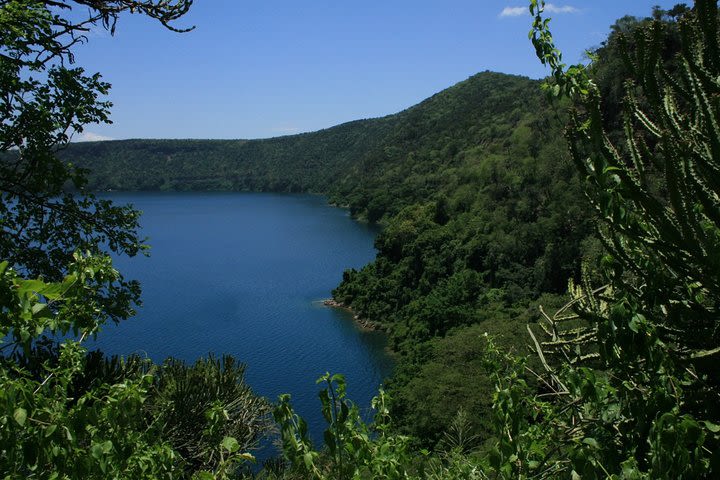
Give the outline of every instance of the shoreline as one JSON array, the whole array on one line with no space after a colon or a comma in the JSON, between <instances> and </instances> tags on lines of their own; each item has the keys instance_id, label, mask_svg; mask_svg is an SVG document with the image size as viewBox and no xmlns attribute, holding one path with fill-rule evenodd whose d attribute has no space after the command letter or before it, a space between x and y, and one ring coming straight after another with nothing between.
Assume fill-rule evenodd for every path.
<instances>
[{"instance_id":1,"label":"shoreline","mask_svg":"<svg viewBox=\"0 0 720 480\"><path fill-rule=\"evenodd\" d=\"M345 310L352 314L352 317L356 324L357 324L363 329L371 331L385 331L385 328L381 324L362 318L357 314L355 313L353 309L345 304L334 299L332 298L322 300L322 305L333 308L337 308Z\"/></svg>"}]
</instances>

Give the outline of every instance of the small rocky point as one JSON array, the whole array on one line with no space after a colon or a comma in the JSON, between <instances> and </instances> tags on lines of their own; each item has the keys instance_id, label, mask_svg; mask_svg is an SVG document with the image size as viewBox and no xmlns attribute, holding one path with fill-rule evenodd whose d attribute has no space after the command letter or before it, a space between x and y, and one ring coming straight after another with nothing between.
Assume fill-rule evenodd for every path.
<instances>
[{"instance_id":1,"label":"small rocky point","mask_svg":"<svg viewBox=\"0 0 720 480\"><path fill-rule=\"evenodd\" d=\"M353 312L351 308L343 303L331 298L323 301L324 305L329 307L345 309L353 313L353 319L362 327L369 330L385 330L381 324L362 318L358 315Z\"/></svg>"}]
</instances>

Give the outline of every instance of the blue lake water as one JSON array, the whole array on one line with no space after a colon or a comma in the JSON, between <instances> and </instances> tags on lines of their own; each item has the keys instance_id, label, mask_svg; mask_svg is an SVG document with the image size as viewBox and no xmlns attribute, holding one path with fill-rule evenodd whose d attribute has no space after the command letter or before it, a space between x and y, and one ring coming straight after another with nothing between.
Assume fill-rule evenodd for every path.
<instances>
[{"instance_id":1,"label":"blue lake water","mask_svg":"<svg viewBox=\"0 0 720 480\"><path fill-rule=\"evenodd\" d=\"M344 268L359 268L374 258L374 228L353 221L344 210L332 207L321 196L241 193L114 193L103 195L119 203L131 203L142 212L142 233L152 247L150 257L120 258L115 264L126 277L141 281L143 305L135 317L116 326L106 326L94 344L107 353L124 355L139 353L159 362L170 355L190 362L209 353L231 354L247 365L246 379L256 392L274 401L280 393L290 393L297 412L307 419L314 439L319 439L324 428L315 380L326 371L346 374L349 396L362 408L367 408L382 381L390 374L394 363L387 354L385 334L361 330L345 311L322 306L321 300L330 297L331 290L340 282Z\"/></svg>"}]
</instances>

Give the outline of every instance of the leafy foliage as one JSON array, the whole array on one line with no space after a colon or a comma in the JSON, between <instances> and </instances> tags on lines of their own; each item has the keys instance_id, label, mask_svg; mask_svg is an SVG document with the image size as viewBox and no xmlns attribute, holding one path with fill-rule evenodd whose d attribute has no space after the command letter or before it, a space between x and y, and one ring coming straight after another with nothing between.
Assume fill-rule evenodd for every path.
<instances>
[{"instance_id":1,"label":"leafy foliage","mask_svg":"<svg viewBox=\"0 0 720 480\"><path fill-rule=\"evenodd\" d=\"M0 142L0 257L32 277L40 275L55 281L61 280L75 250L99 253L105 248L133 256L143 248L137 234L138 212L128 206L119 207L106 200L99 200L86 191L85 172L58 157L57 150L66 144L72 134L81 132L87 123L107 122L110 103L101 99L108 91L109 85L102 81L99 74L87 75L82 68L68 66L73 63L72 47L86 40L84 33L93 25L100 23L112 30L119 14L128 10L137 10L167 25L187 11L192 1L164 2L120 0L115 1L49 2L37 0L7 0L0 3ZM115 321L129 317L139 297L139 285L119 278L104 291L98 290L99 300L105 312ZM74 21L64 14L74 5L86 7L87 18L77 17ZM81 195L64 194L66 186L73 186Z\"/></svg>"},{"instance_id":2,"label":"leafy foliage","mask_svg":"<svg viewBox=\"0 0 720 480\"><path fill-rule=\"evenodd\" d=\"M0 469L13 477L36 478L53 475L57 478L106 478L109 474L136 478L171 477L172 468L179 460L170 447L155 436L153 425L145 425L141 409L153 376L146 374L128 375L119 382L111 384L104 383L77 395L71 395L73 380L84 370L85 350L80 343L98 327L93 305L88 303L88 291L96 287L87 278L105 278L110 282L115 274L107 261L98 261L93 257L78 257L69 276L61 283L46 283L40 280L24 280L4 262L0 268L2 277L2 337L13 337L16 346L27 354L33 354L33 343L44 331L61 332L82 327L80 338L64 340L61 345L55 362L44 361L35 372L10 357L1 357L0 380L0 444L3 452Z\"/></svg>"},{"instance_id":3,"label":"leafy foliage","mask_svg":"<svg viewBox=\"0 0 720 480\"><path fill-rule=\"evenodd\" d=\"M175 360L158 367L143 359L106 359L99 353L88 354L82 342L98 333L104 323L128 318L139 298L139 285L125 280L114 268L107 251L133 256L144 248L137 234L139 213L129 206L116 206L87 192L85 172L59 157L58 152L86 123L107 121L110 104L100 99L110 88L97 74L89 76L80 68L72 68L72 46L87 40L83 33L97 23L112 31L121 12L140 12L177 31L171 24L188 10L192 0L164 1L139 0L79 1L0 0L0 260L0 400L0 470L4 478L229 478L253 456L245 451L253 447L266 423L268 405L250 391L243 381L243 368L230 359L201 361L190 368ZM69 14L73 6L82 7L88 17ZM193 413L179 418L178 412Z\"/></svg>"},{"instance_id":4,"label":"leafy foliage","mask_svg":"<svg viewBox=\"0 0 720 480\"><path fill-rule=\"evenodd\" d=\"M487 478L715 478L720 467L716 371L718 306L717 269L719 192L717 188L718 94L720 40L717 2L698 0L692 10L678 8L679 55L671 59L660 56L664 44L663 12L633 28L634 42L625 42L618 33L630 78L626 86L624 146L615 148L602 120L602 98L584 66L565 67L542 15L543 3L530 2L535 21L532 36L540 58L554 69L550 93L568 95L575 103L568 132L573 159L586 180L586 193L598 216L599 236L606 249L595 266L588 262L579 285L569 284L572 300L551 316L541 309L541 321L527 328L544 371L539 373L523 359L501 352L489 338L478 358L495 383L491 422L496 434L486 457L478 462L466 457L441 471L442 478L453 478L455 468ZM415 478L425 478L441 455L416 460L405 472ZM459 420L447 434L458 431Z\"/></svg>"},{"instance_id":5,"label":"leafy foliage","mask_svg":"<svg viewBox=\"0 0 720 480\"><path fill-rule=\"evenodd\" d=\"M680 6L644 20L622 18L589 65L565 66L542 14L543 2L530 1L535 20L531 36L539 58L551 68L550 95L568 97L574 106L569 116L570 157L557 138L564 114L553 110L535 90L535 81L484 72L398 115L346 124L323 132L259 141L133 141L77 146L62 154L93 168L93 188L323 191L358 217L385 225L377 241L378 259L359 271L347 271L334 296L361 316L389 331L395 348L403 355L391 389L393 403L382 392L375 404L378 414L373 424L362 422L359 408L346 398L343 376L322 376L321 407L328 424L323 451L309 442L306 423L294 413L288 396L282 396L274 414L280 428L287 468L264 472L266 477L299 478L693 478L718 476L720 431L717 400L719 221L719 60L717 2L698 0L692 10ZM135 389L158 421L129 427L138 443L167 452L153 471L173 468L177 453L222 477L248 458L226 407L194 386L195 373L167 365L174 378ZM31 341L38 328L63 328L62 306L33 307L40 298L25 300L31 311L52 311L47 321L7 308L16 344ZM35 380L26 389L56 385L51 363L15 362L13 367ZM552 315L527 313L533 301L554 305L570 277L572 301ZM37 409L31 405L5 409L5 424L27 426ZM114 454L116 438L101 424L95 454ZM78 308L85 330L70 321L66 328L93 333L98 310ZM197 400L190 416L168 414L187 390ZM116 276L91 276L85 286L90 295ZM524 347L531 340L538 359L519 359L513 354ZM211 362L196 367L214 371L216 385L225 384L219 365ZM22 457L13 467L24 474L33 471L32 457ZM418 451L407 433L417 435L436 452ZM171 432L169 444L154 444L156 431ZM116 457L111 464L134 469L131 457ZM595 218L581 199L582 178ZM121 158L122 176L108 169ZM599 244L588 238L596 221ZM121 381L146 377L131 371ZM486 454L479 459L466 452L478 449ZM488 330L499 342L482 340ZM92 477L96 463L83 464ZM581 270L581 256L592 260Z\"/></svg>"},{"instance_id":6,"label":"leafy foliage","mask_svg":"<svg viewBox=\"0 0 720 480\"><path fill-rule=\"evenodd\" d=\"M256 447L260 436L270 429L270 406L264 398L256 396L244 380L245 365L237 363L233 357L225 355L219 360L214 358L200 359L190 367L175 359L168 359L156 373L147 408L148 415L158 426L163 436L190 466L191 470L215 470L222 462L222 455L229 441L233 447L232 452L246 452Z\"/></svg>"},{"instance_id":7,"label":"leafy foliage","mask_svg":"<svg viewBox=\"0 0 720 480\"><path fill-rule=\"evenodd\" d=\"M546 383L551 390L548 403L521 391L522 404L542 415L507 438L525 438L530 448L514 447L513 457L501 456L494 469L498 474L553 476L561 472L585 478L712 478L718 474L718 394L716 368L711 360L719 351L717 335L719 295L716 255L719 229L717 190L718 101L718 3L698 0L691 11L685 11L678 23L682 47L671 71L662 60L662 25L658 19L635 31L634 49L624 48L625 61L633 76L626 85L624 149L615 148L603 128L600 92L580 65L565 69L542 14L543 3L530 2L535 18L532 37L541 60L553 69L556 93L568 94L578 105L568 132L574 161L587 178L587 195L599 214L601 236L608 253L600 260L600 274L608 284L595 290L588 280L572 289L574 314L567 314L567 307L543 323L549 340L535 345L548 373ZM516 426L516 413L502 422L506 429ZM662 179L660 194L652 182ZM552 437L552 446L542 443Z\"/></svg>"},{"instance_id":8,"label":"leafy foliage","mask_svg":"<svg viewBox=\"0 0 720 480\"><path fill-rule=\"evenodd\" d=\"M460 455L454 453L443 459L432 455L428 451L417 452L410 449L410 438L392 433L390 413L387 406L388 396L382 389L372 402L376 417L373 422L365 423L360 417L358 407L345 397L345 381L343 376L326 374L317 381L325 386L319 393L323 414L328 425L324 437L325 448L321 451L314 450L308 438L304 421L293 412L289 396L282 396L274 414L282 430L283 450L290 467L280 474L267 478L362 479L380 478L395 479L423 478L428 479L466 479L483 478L479 470Z\"/></svg>"}]
</instances>

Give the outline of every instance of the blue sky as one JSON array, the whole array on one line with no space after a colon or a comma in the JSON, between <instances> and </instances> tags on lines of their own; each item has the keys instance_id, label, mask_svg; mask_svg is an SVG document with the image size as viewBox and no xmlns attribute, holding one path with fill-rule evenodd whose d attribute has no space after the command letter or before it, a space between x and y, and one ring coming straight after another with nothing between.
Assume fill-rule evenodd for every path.
<instances>
[{"instance_id":1,"label":"blue sky","mask_svg":"<svg viewBox=\"0 0 720 480\"><path fill-rule=\"evenodd\" d=\"M545 75L527 38L530 23L525 0L368 0L360 1L316 0L196 0L191 12L177 26L197 26L191 33L179 34L162 29L160 25L139 16L126 16L120 19L114 38L104 31L92 32L88 43L77 48L77 64L92 72L100 72L112 85L113 125L90 125L82 138L261 138L317 130L352 120L396 113L480 71L491 70L538 78ZM648 16L654 4L669 9L676 1L560 0L551 4L552 29L568 63L579 61L584 49L600 44L616 19L626 14Z\"/></svg>"}]
</instances>

